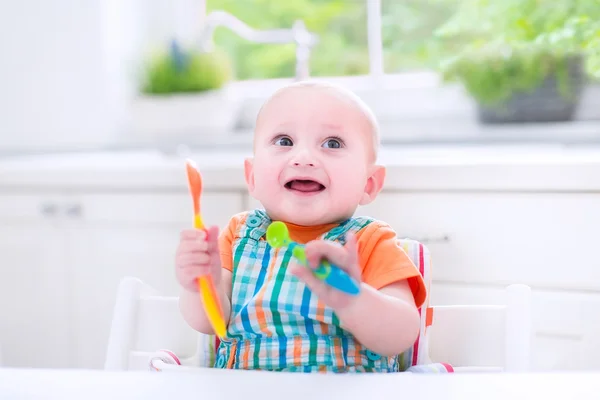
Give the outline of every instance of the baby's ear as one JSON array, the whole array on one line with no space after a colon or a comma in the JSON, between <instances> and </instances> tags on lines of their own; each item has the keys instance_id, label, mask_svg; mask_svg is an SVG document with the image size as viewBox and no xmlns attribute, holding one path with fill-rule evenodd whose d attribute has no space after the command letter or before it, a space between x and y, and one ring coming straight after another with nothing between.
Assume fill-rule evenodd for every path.
<instances>
[{"instance_id":1,"label":"baby's ear","mask_svg":"<svg viewBox=\"0 0 600 400\"><path fill-rule=\"evenodd\" d=\"M364 191L363 197L361 198L360 205L365 205L371 203L377 196L381 190L383 186L385 179L386 174L386 170L384 166L374 165L371 170L371 174L367 180Z\"/></svg>"},{"instance_id":2,"label":"baby's ear","mask_svg":"<svg viewBox=\"0 0 600 400\"><path fill-rule=\"evenodd\" d=\"M244 162L244 168L245 178L248 189L250 195L254 195L253 194L255 188L255 184L253 166L253 158L247 158Z\"/></svg>"}]
</instances>

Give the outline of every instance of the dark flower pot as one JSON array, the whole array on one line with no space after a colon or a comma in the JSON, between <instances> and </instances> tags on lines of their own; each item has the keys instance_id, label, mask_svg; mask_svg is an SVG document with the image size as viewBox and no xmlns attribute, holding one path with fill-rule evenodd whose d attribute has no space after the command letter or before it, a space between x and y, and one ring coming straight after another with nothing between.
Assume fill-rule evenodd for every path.
<instances>
[{"instance_id":1,"label":"dark flower pot","mask_svg":"<svg viewBox=\"0 0 600 400\"><path fill-rule=\"evenodd\" d=\"M568 65L568 83L570 90L570 96L566 97L559 91L557 78L553 75L546 78L540 86L529 92L516 92L507 100L494 106L477 105L479 122L485 124L520 123L532 123L569 121L573 119L579 103L581 92L585 82L585 75L582 58L572 58Z\"/></svg>"}]
</instances>

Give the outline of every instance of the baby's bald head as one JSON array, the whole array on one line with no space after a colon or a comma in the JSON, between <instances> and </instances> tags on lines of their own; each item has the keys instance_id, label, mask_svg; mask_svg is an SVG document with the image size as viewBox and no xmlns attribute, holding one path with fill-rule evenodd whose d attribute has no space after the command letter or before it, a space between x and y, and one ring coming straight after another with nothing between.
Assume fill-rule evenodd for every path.
<instances>
[{"instance_id":1,"label":"baby's bald head","mask_svg":"<svg viewBox=\"0 0 600 400\"><path fill-rule=\"evenodd\" d=\"M273 93L265 102L259 110L256 120L255 136L259 132L263 118L268 117L268 111L271 105L292 92L298 90L308 90L321 92L326 95L332 96L351 106L360 117L370 138L369 142L372 146L370 150L372 163L376 161L380 143L379 125L372 111L363 100L354 93L349 90L335 84L313 81L300 81L284 86Z\"/></svg>"}]
</instances>

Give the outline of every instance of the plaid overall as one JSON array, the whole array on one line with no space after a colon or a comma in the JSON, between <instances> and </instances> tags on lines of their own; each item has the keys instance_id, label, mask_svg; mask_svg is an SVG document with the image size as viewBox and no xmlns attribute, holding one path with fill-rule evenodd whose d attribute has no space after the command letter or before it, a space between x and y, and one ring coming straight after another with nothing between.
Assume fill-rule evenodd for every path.
<instances>
[{"instance_id":1,"label":"plaid overall","mask_svg":"<svg viewBox=\"0 0 600 400\"><path fill-rule=\"evenodd\" d=\"M226 336L221 341L216 353L215 368L223 368L299 372L394 372L405 369L402 355L398 357L385 357L374 353L357 342L350 333L341 328L338 318L331 308L327 307L314 296L304 283L288 272L288 265L291 259L291 251L285 247L273 250L265 240L266 230L271 221L263 210L254 210L248 214L246 221L234 235L233 246L232 310ZM345 234L350 231L358 232L374 220L360 217L350 219L322 235L322 239L338 241L343 244Z\"/></svg>"}]
</instances>

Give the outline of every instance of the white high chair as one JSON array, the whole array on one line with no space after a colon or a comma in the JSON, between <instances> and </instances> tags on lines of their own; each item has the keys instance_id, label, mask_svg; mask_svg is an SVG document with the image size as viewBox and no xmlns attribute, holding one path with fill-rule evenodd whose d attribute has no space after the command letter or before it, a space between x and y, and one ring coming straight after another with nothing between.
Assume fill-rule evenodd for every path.
<instances>
[{"instance_id":1,"label":"white high chair","mask_svg":"<svg viewBox=\"0 0 600 400\"><path fill-rule=\"evenodd\" d=\"M505 290L505 305L466 305L434 306L429 308L427 339L430 361L447 363L453 366L455 372L525 372L530 370L531 343L532 335L531 300L531 289L525 285L510 285Z\"/></svg>"},{"instance_id":2,"label":"white high chair","mask_svg":"<svg viewBox=\"0 0 600 400\"><path fill-rule=\"evenodd\" d=\"M530 288L524 285L510 285L506 291L506 302L502 305L478 305L430 306L428 298L421 308L421 329L419 337L404 359L403 369L413 366L411 370L418 372L419 368L414 366L423 366L423 371L429 371L434 363L447 363L454 372L493 371L520 372L529 370L531 334L531 309ZM160 296L156 290L135 278L124 278L119 286L105 363L105 369L129 370L150 368L163 371L208 366L214 362L217 342L214 336L200 334L192 330L180 315L177 298ZM417 241L409 239L398 239L398 245L403 248L423 277L429 294L432 278L430 253L426 246Z\"/></svg>"},{"instance_id":3,"label":"white high chair","mask_svg":"<svg viewBox=\"0 0 600 400\"><path fill-rule=\"evenodd\" d=\"M427 309L427 328L424 335L429 352L421 357L418 363L439 362L450 364L455 372L491 371L522 372L529 370L531 328L530 307L530 288L523 285L511 285L506 289L507 299L506 305L476 305L434 306ZM209 360L214 359L215 341L214 336L199 334L186 324L179 312L177 298L160 296L155 290L138 279L127 277L121 281L116 302L105 364L105 370L126 370L153 369L163 371L173 371L209 366ZM169 351L157 351L161 349L169 349Z\"/></svg>"},{"instance_id":4,"label":"white high chair","mask_svg":"<svg viewBox=\"0 0 600 400\"><path fill-rule=\"evenodd\" d=\"M193 366L201 366L206 364L204 349L210 354L211 340L210 336L198 333L189 327L181 315L178 304L178 298L161 296L157 291L137 278L125 277L120 283L118 290L104 366L106 370L137 370L149 368L149 360L157 354L169 357L178 364ZM168 349L168 352L156 353L161 349Z\"/></svg>"},{"instance_id":5,"label":"white high chair","mask_svg":"<svg viewBox=\"0 0 600 400\"><path fill-rule=\"evenodd\" d=\"M214 361L217 342L215 336L199 334L191 330L179 313L177 299L160 296L155 289L135 278L126 277L122 280L118 291L104 369L116 369L120 370L153 368L163 370L171 369L172 364L179 366L209 366ZM429 293L431 279L431 264L428 248L415 240L399 238L398 243L404 250L422 275ZM425 314L428 302L422 306L421 329L420 336L405 359L411 365L424 364L429 362L426 337L428 319ZM150 311L153 307L157 309L154 313ZM161 349L169 349L169 351L157 351Z\"/></svg>"}]
</instances>

